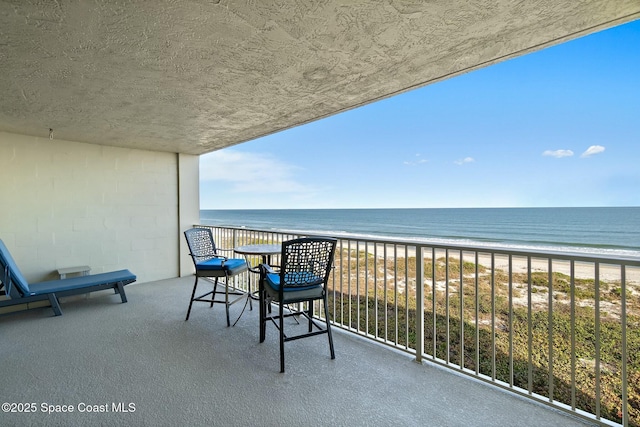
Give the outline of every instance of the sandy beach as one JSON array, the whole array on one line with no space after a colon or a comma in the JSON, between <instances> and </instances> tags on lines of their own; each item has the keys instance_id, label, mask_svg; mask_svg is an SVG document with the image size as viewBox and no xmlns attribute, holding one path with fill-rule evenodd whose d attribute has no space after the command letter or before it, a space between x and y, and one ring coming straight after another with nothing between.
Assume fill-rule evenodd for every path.
<instances>
[{"instance_id":1,"label":"sandy beach","mask_svg":"<svg viewBox=\"0 0 640 427\"><path fill-rule=\"evenodd\" d=\"M484 252L478 254L478 265L484 268L479 276L486 277L491 275L492 265L495 272L517 274L521 276L513 279L513 305L527 306L529 296L534 307L543 307L549 305L549 293L543 292L527 293L528 285L522 275L526 275L528 271L528 262L525 256L513 256L510 264L508 255L496 254L492 260L491 254ZM347 241L343 241L343 245L338 247L338 251L351 249L352 253L350 262L355 263L358 258L353 254L356 250L361 253L365 251L374 256L381 262L386 258L387 265L393 262L395 256L401 264L405 258L414 258L416 254L415 247L386 245L381 243L365 245L361 243L356 247L353 241L349 247ZM531 272L547 274L549 270L549 259L551 259L551 272L571 276L571 261L560 259L554 259L552 254L547 254L545 259L544 254L539 257L531 259ZM622 282L621 265L598 263L598 274L601 292L605 292L609 289L619 287ZM625 266L625 286L627 290L627 295L640 295L640 266L630 266ZM596 262L581 262L575 261L574 266L574 275L575 279L595 280L596 272ZM600 301L600 308L610 316L620 316L621 312L620 302L614 297L613 301L605 300ZM462 253L463 262L476 264L475 252L470 251ZM457 292L456 287L448 288L445 280L438 280L434 286L441 291L448 289L452 292ZM448 258L455 263L459 262L460 256L460 251L448 250ZM594 300L581 298L576 304L583 306L594 306ZM439 260L443 260L447 255L445 250L437 250L435 256ZM424 252L425 260L431 260L433 250L429 249ZM449 284L459 282L459 277L449 277ZM567 299L554 300L560 304L567 303ZM628 306L628 313L635 312L632 306ZM425 283L430 283L430 279L425 277ZM347 261L343 252L342 262Z\"/></svg>"},{"instance_id":2,"label":"sandy beach","mask_svg":"<svg viewBox=\"0 0 640 427\"><path fill-rule=\"evenodd\" d=\"M599 280L608 282L621 281L621 267L616 265L604 264L599 264ZM574 273L576 278L585 279L595 279L595 263L577 262L574 265ZM552 265L552 271L568 275L570 275L571 266L569 261L559 260L553 260ZM640 278L640 268L636 267L626 267L626 283L632 283L639 284ZM548 272L549 268L549 263L547 259L532 259L531 266L532 272ZM527 263L526 259L519 258L514 258L512 265L513 272L518 273L527 273ZM507 272L509 269L509 260L505 257L496 257L495 264L495 268ZM491 266L491 260L489 256L480 258L480 264L489 267Z\"/></svg>"},{"instance_id":3,"label":"sandy beach","mask_svg":"<svg viewBox=\"0 0 640 427\"><path fill-rule=\"evenodd\" d=\"M549 256L552 260L552 271L570 276L571 262L559 259L553 259L553 255L549 254L546 259L542 256L531 259L531 272L548 272L549 266ZM599 263L599 280L607 282L621 282L621 266ZM574 277L581 279L595 279L595 262L574 262ZM372 244L365 245L361 243L358 247L359 252L366 250L369 254L374 255L381 259L385 257L385 244L380 243L376 245ZM640 286L640 267L628 266L625 272L626 284ZM526 257L513 256L511 267L513 273L527 273L528 268ZM505 255L495 255L494 260L494 269L509 272L509 257ZM413 247L396 246L396 254L399 258L410 257L415 257L416 251ZM479 253L478 264L484 267L491 271L492 261L490 253ZM463 261L475 263L475 252L463 252ZM393 245L387 245L386 258L393 261L394 253ZM448 255L450 259L459 260L460 251L450 250ZM438 250L435 258L445 258L445 250ZM425 259L432 259L432 250L425 250ZM347 250L347 244L345 240L342 249ZM352 241L351 250L356 250L355 246Z\"/></svg>"}]
</instances>

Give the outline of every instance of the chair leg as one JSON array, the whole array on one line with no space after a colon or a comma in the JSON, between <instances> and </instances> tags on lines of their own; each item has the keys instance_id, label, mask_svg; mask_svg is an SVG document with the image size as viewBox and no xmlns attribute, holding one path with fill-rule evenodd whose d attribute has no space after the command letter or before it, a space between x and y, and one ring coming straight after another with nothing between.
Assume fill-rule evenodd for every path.
<instances>
[{"instance_id":1,"label":"chair leg","mask_svg":"<svg viewBox=\"0 0 640 427\"><path fill-rule=\"evenodd\" d=\"M116 286L116 292L120 294L122 303L126 303L127 301L126 295L124 289L122 282L118 282Z\"/></svg>"},{"instance_id":2,"label":"chair leg","mask_svg":"<svg viewBox=\"0 0 640 427\"><path fill-rule=\"evenodd\" d=\"M248 272L247 274L248 294L248 302L250 307L250 311L254 310L253 309L252 302L252 297L251 278L251 272Z\"/></svg>"},{"instance_id":3,"label":"chair leg","mask_svg":"<svg viewBox=\"0 0 640 427\"><path fill-rule=\"evenodd\" d=\"M218 278L216 276L214 283L213 291L212 295L212 299L210 303L210 308L212 308L214 304L215 297L217 289L218 282Z\"/></svg>"},{"instance_id":4,"label":"chair leg","mask_svg":"<svg viewBox=\"0 0 640 427\"><path fill-rule=\"evenodd\" d=\"M284 304L280 302L279 307L279 322L280 326L279 330L280 336L280 359L281 373L285 372L284 349Z\"/></svg>"},{"instance_id":5,"label":"chair leg","mask_svg":"<svg viewBox=\"0 0 640 427\"><path fill-rule=\"evenodd\" d=\"M335 359L335 354L332 335L330 322L329 319L328 300L325 294L324 301L325 317L328 337L330 349L331 359Z\"/></svg>"},{"instance_id":6,"label":"chair leg","mask_svg":"<svg viewBox=\"0 0 640 427\"><path fill-rule=\"evenodd\" d=\"M266 333L266 318L267 304L266 291L260 288L259 293L259 302L260 306L259 308L260 314L259 312L260 320L260 343L264 342Z\"/></svg>"},{"instance_id":7,"label":"chair leg","mask_svg":"<svg viewBox=\"0 0 640 427\"><path fill-rule=\"evenodd\" d=\"M225 303L226 313L227 325L229 328L231 324L230 321L230 316L229 295L229 277L226 277L225 284ZM216 278L216 282L217 284L217 280Z\"/></svg>"},{"instance_id":8,"label":"chair leg","mask_svg":"<svg viewBox=\"0 0 640 427\"><path fill-rule=\"evenodd\" d=\"M311 333L313 329L313 323L311 319L312 319L313 313L313 300L309 300L307 303L308 305L307 309L308 319L308 332Z\"/></svg>"},{"instance_id":9,"label":"chair leg","mask_svg":"<svg viewBox=\"0 0 640 427\"><path fill-rule=\"evenodd\" d=\"M187 313L185 321L189 320L189 318L191 310L195 295L198 282L198 276L196 276L194 285L191 297L190 302Z\"/></svg>"},{"instance_id":10,"label":"chair leg","mask_svg":"<svg viewBox=\"0 0 640 427\"><path fill-rule=\"evenodd\" d=\"M59 316L62 315L61 309L59 303L57 296L53 293L52 293L48 295L48 297L50 304L55 316Z\"/></svg>"}]
</instances>

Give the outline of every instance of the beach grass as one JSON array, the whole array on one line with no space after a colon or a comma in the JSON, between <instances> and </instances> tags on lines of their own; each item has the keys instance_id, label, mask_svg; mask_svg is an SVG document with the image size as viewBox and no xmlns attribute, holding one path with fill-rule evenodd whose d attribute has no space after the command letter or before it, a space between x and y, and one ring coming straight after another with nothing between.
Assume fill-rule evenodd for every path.
<instances>
[{"instance_id":1,"label":"beach grass","mask_svg":"<svg viewBox=\"0 0 640 427\"><path fill-rule=\"evenodd\" d=\"M569 275L559 272L536 271L530 275L474 263L455 257L437 257L434 264L430 258L423 259L424 283L425 354L502 382L591 413L600 412L601 417L618 422L622 422L622 357L620 353L622 334L620 299L621 293L620 282L615 280L598 280L598 302L600 310L596 312L595 278L575 278L572 285ZM330 303L335 320L374 338L408 349L416 349L416 298L415 285L416 257L376 257L368 251L351 249L337 254ZM640 357L640 329L628 327L626 331L627 349L628 408L631 425L640 425ZM640 301L631 289L627 289L627 325L640 325ZM600 398L596 402L596 376L599 376Z\"/></svg>"}]
</instances>

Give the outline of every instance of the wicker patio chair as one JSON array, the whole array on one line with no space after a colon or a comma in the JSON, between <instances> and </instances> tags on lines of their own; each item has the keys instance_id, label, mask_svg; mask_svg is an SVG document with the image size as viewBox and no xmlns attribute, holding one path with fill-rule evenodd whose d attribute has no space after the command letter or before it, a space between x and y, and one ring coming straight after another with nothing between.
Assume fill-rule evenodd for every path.
<instances>
[{"instance_id":1,"label":"wicker patio chair","mask_svg":"<svg viewBox=\"0 0 640 427\"><path fill-rule=\"evenodd\" d=\"M327 283L332 266L336 247L336 239L330 238L302 238L282 242L281 264L277 273L272 266L265 264L260 265L261 274L260 285L260 342L264 342L266 333L266 324L269 319L279 329L280 345L280 362L281 372L285 372L284 349L284 342L327 333L328 337L331 359L335 359L335 355L330 323L328 319ZM308 319L308 332L290 336L285 335L284 317L303 315ZM320 325L313 317L314 304L315 300L322 300L326 321L325 326ZM267 313L267 305L269 300L278 303L279 309L277 314ZM295 311L288 309L285 314L285 306L297 303L306 303L306 309Z\"/></svg>"},{"instance_id":2,"label":"wicker patio chair","mask_svg":"<svg viewBox=\"0 0 640 427\"><path fill-rule=\"evenodd\" d=\"M210 228L193 228L184 232L185 236L195 268L195 281L185 321L189 319L193 301L209 303L211 308L216 303L225 304L227 325L230 326L230 319L229 308L236 302L248 297L247 293L232 288L229 280L233 277L246 271L248 267L245 259L231 258L219 255ZM214 278L213 290L196 297L196 291L199 277ZM224 291L218 291L217 287L220 279L224 279ZM224 295L224 299L216 299L216 295ZM230 300L230 295L236 296Z\"/></svg>"}]
</instances>

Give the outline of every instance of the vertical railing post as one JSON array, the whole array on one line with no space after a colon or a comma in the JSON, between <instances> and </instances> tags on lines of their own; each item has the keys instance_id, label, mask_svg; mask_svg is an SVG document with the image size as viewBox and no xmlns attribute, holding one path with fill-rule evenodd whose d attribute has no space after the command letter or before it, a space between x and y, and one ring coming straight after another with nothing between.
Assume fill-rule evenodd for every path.
<instances>
[{"instance_id":1,"label":"vertical railing post","mask_svg":"<svg viewBox=\"0 0 640 427\"><path fill-rule=\"evenodd\" d=\"M548 314L548 371L548 398L549 402L553 402L554 398L554 328L553 305L553 295L554 291L553 280L553 259L548 257Z\"/></svg>"},{"instance_id":2,"label":"vertical railing post","mask_svg":"<svg viewBox=\"0 0 640 427\"><path fill-rule=\"evenodd\" d=\"M600 303L600 262L595 262L595 280L594 284L595 300L595 333L594 335L595 341L595 415L597 420L599 420L601 415L601 367L600 360L601 362L600 345L601 340L600 329L600 314L601 310Z\"/></svg>"},{"instance_id":3,"label":"vertical railing post","mask_svg":"<svg viewBox=\"0 0 640 427\"><path fill-rule=\"evenodd\" d=\"M626 281L626 269L623 264L621 267L621 336L622 368L621 372L622 386L622 422L623 426L629 426L628 392L628 382L627 365L628 361L627 332L627 316Z\"/></svg>"},{"instance_id":4,"label":"vertical railing post","mask_svg":"<svg viewBox=\"0 0 640 427\"><path fill-rule=\"evenodd\" d=\"M527 256L527 324L527 352L528 356L527 371L528 379L527 383L528 385L527 389L530 395L533 393L533 319L533 293L532 260L531 256Z\"/></svg>"},{"instance_id":5,"label":"vertical railing post","mask_svg":"<svg viewBox=\"0 0 640 427\"><path fill-rule=\"evenodd\" d=\"M446 351L445 358L445 363L448 365L450 361L450 344L451 340L450 333L450 307L449 272L450 268L449 259L449 249L445 249L445 299L444 303L445 313L445 337L446 341L445 345Z\"/></svg>"},{"instance_id":6,"label":"vertical railing post","mask_svg":"<svg viewBox=\"0 0 640 427\"><path fill-rule=\"evenodd\" d=\"M463 252L464 251L460 250L460 254L459 281L459 336L460 336L459 340L460 354L459 365L462 370L465 366L465 342L464 327L465 323L464 318L464 267Z\"/></svg>"},{"instance_id":7,"label":"vertical railing post","mask_svg":"<svg viewBox=\"0 0 640 427\"><path fill-rule=\"evenodd\" d=\"M509 349L509 386L514 387L514 342L513 321L514 315L513 300L514 298L513 293L513 256L509 253L508 260L508 302L509 306L508 311L508 319L509 341L508 347Z\"/></svg>"},{"instance_id":8,"label":"vertical railing post","mask_svg":"<svg viewBox=\"0 0 640 427\"><path fill-rule=\"evenodd\" d=\"M496 276L495 257L495 253L491 252L491 277L490 281L491 287L491 353L491 377L492 381L496 380L497 367L496 358L497 353L496 344Z\"/></svg>"},{"instance_id":9,"label":"vertical railing post","mask_svg":"<svg viewBox=\"0 0 640 427\"><path fill-rule=\"evenodd\" d=\"M575 261L571 260L570 263L570 332L571 360L570 359L571 367L571 408L573 412L576 408L576 365L577 356L576 355L576 300L575 277Z\"/></svg>"},{"instance_id":10,"label":"vertical railing post","mask_svg":"<svg viewBox=\"0 0 640 427\"><path fill-rule=\"evenodd\" d=\"M421 363L424 349L425 335L425 324L424 313L425 309L424 298L424 248L421 246L416 246L416 350L416 362Z\"/></svg>"}]
</instances>

